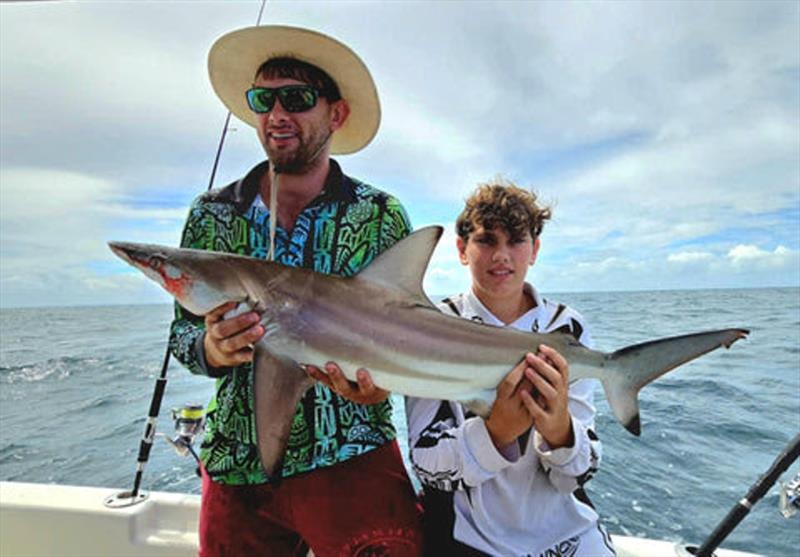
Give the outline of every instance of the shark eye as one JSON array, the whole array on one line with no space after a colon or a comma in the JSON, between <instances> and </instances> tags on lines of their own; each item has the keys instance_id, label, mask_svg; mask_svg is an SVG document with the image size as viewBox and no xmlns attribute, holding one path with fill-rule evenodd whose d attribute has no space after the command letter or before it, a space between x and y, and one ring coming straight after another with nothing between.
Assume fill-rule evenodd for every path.
<instances>
[{"instance_id":1,"label":"shark eye","mask_svg":"<svg viewBox=\"0 0 800 557\"><path fill-rule=\"evenodd\" d=\"M161 267L164 261L163 258L156 256L151 256L148 261L148 264L152 269L157 270Z\"/></svg>"}]
</instances>

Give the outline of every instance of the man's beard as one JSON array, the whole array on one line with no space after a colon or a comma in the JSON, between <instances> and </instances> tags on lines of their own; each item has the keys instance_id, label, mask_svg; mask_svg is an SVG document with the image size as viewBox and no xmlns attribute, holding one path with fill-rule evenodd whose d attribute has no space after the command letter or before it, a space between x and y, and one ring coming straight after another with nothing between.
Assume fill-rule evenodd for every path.
<instances>
[{"instance_id":1,"label":"man's beard","mask_svg":"<svg viewBox=\"0 0 800 557\"><path fill-rule=\"evenodd\" d=\"M321 129L319 130L313 130L307 142L301 138L299 146L293 151L289 152L284 152L279 150L272 152L272 150L266 147L267 154L271 165L275 172L285 174L302 174L312 167L323 151L332 134L329 130Z\"/></svg>"}]
</instances>

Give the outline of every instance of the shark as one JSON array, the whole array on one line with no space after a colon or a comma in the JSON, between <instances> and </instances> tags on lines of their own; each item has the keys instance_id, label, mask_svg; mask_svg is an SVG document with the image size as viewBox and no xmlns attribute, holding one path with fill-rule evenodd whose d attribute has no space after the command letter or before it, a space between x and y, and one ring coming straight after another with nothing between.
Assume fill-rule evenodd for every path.
<instances>
[{"instance_id":1,"label":"shark","mask_svg":"<svg viewBox=\"0 0 800 557\"><path fill-rule=\"evenodd\" d=\"M349 278L235 254L125 242L108 242L112 252L163 287L184 309L201 316L229 301L240 302L237 309L257 311L267 332L254 346L253 373L256 428L261 464L269 475L279 470L298 401L313 384L303 365L321 366L330 361L337 362L347 378L354 381L357 368L368 368L376 386L402 395L458 401L481 417L489 415L498 384L526 355L543 343L558 350L568 361L570 382L591 378L599 380L614 416L631 433L638 436L641 431L638 394L643 387L669 371L720 347L729 347L750 332L743 328L729 328L650 340L608 352L589 349L568 333L532 333L482 324L441 313L422 290L423 277L444 228L432 225L414 232L377 256L370 265Z\"/></svg>"}]
</instances>

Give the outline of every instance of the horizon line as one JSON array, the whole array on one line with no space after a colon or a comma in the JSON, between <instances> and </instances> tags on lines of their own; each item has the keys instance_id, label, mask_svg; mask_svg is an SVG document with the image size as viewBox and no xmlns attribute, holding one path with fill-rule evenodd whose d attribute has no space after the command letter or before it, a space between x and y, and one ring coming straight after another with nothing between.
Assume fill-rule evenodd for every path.
<instances>
[{"instance_id":1,"label":"horizon line","mask_svg":"<svg viewBox=\"0 0 800 557\"><path fill-rule=\"evenodd\" d=\"M664 288L617 290L575 290L546 292L548 296L555 296L577 294L626 294L664 292L722 291L761 290L795 289L800 290L800 285L785 285L781 286L750 286L728 287L680 288ZM40 305L0 305L0 310L27 309L68 308L92 308L111 307L162 306L173 305L169 302L146 302L132 303L121 302L117 303L76 303ZM452 294L436 294L428 296L434 303Z\"/></svg>"}]
</instances>

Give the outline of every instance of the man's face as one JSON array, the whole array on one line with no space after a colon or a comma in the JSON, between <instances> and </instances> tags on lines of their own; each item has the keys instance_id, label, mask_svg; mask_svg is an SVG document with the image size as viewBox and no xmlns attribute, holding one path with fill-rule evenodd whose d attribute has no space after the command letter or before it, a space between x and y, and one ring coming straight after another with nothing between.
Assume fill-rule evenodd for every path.
<instances>
[{"instance_id":1,"label":"man's face","mask_svg":"<svg viewBox=\"0 0 800 557\"><path fill-rule=\"evenodd\" d=\"M483 226L478 226L469 236L466 242L460 238L456 239L461 263L470 267L473 289L480 298L486 300L518 295L522 290L528 267L534 263L539 245L538 238L535 242L528 231L522 238L511 238L501 226L487 231Z\"/></svg>"},{"instance_id":2,"label":"man's face","mask_svg":"<svg viewBox=\"0 0 800 557\"><path fill-rule=\"evenodd\" d=\"M321 96L314 107L307 111L291 113L286 111L278 99L270 112L256 115L258 136L274 169L279 172L289 174L303 174L318 161L326 159L329 154L331 134L343 124L347 116L347 104L343 101L329 102ZM253 84L258 87L276 88L281 86L304 84L303 82L289 78L266 78L259 76Z\"/></svg>"}]
</instances>

